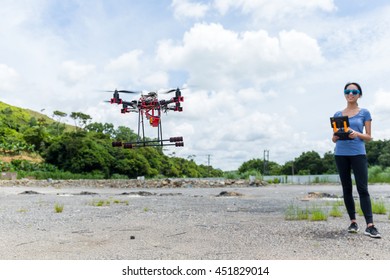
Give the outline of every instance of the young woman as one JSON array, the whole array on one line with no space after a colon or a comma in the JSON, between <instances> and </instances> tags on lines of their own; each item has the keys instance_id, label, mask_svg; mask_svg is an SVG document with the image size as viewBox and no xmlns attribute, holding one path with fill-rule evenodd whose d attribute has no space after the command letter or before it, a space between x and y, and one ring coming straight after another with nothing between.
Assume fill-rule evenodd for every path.
<instances>
[{"instance_id":1,"label":"young woman","mask_svg":"<svg viewBox=\"0 0 390 280\"><path fill-rule=\"evenodd\" d=\"M359 83L347 83L344 88L344 95L347 102L346 108L333 114L336 117L343 116L347 116L349 120L350 128L349 140L342 140L337 136L333 134L332 141L336 143L335 152L335 160L342 186L344 201L351 223L347 232L356 233L359 229L356 219L355 204L353 194L351 171L352 170L354 175L361 206L367 226L364 234L374 238L381 238L380 234L374 225L373 220L372 209L370 197L368 190L368 170L365 146L365 141L371 141L371 115L369 111L358 106L358 99L362 97L362 90Z\"/></svg>"}]
</instances>

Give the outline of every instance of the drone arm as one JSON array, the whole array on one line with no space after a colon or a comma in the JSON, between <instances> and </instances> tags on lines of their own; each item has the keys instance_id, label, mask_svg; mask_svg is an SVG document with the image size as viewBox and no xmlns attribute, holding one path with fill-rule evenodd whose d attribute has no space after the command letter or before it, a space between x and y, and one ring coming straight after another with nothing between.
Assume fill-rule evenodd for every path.
<instances>
[{"instance_id":1,"label":"drone arm","mask_svg":"<svg viewBox=\"0 0 390 280\"><path fill-rule=\"evenodd\" d=\"M130 102L126 101L122 101L123 107L121 110L121 113L136 112L138 112L138 109L136 105L137 105L137 101L132 101Z\"/></svg>"}]
</instances>

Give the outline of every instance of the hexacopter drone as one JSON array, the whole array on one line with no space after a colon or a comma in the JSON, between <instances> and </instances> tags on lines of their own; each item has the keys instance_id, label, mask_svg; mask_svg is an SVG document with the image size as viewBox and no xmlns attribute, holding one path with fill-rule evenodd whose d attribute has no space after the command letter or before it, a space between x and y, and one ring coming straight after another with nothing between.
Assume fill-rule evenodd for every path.
<instances>
[{"instance_id":1,"label":"hexacopter drone","mask_svg":"<svg viewBox=\"0 0 390 280\"><path fill-rule=\"evenodd\" d=\"M107 91L109 92L113 92L113 96L107 103L122 105L121 112L122 114L134 112L134 113L138 113L138 134L137 141L124 143L120 142L112 142L113 147L122 147L130 149L138 147L155 146L171 146L182 147L184 146L183 137L171 137L168 139L162 139L162 134L161 113L171 111L181 112L183 109L180 103L184 101L184 97L181 95L181 91L178 87L161 93L164 94L175 93L175 96L167 100L159 100L157 92L149 92L145 94L138 91L121 90ZM150 125L158 129L158 135L156 140L145 140L145 132L144 123L145 118L148 120ZM119 93L134 94L142 93L138 100L126 101L121 99Z\"/></svg>"}]
</instances>

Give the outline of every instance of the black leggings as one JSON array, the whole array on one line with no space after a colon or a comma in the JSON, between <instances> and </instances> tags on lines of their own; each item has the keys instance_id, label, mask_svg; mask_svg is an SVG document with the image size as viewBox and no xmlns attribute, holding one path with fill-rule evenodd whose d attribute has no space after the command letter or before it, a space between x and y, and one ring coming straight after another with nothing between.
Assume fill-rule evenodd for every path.
<instances>
[{"instance_id":1,"label":"black leggings","mask_svg":"<svg viewBox=\"0 0 390 280\"><path fill-rule=\"evenodd\" d=\"M354 175L358 193L360 200L360 205L364 215L367 224L373 223L373 219L371 202L370 197L368 190L368 168L366 155L357 155L355 156L335 156L335 160L336 164L339 174L343 190L344 202L349 216L351 220L356 219L355 206L353 195L351 172L352 169Z\"/></svg>"}]
</instances>

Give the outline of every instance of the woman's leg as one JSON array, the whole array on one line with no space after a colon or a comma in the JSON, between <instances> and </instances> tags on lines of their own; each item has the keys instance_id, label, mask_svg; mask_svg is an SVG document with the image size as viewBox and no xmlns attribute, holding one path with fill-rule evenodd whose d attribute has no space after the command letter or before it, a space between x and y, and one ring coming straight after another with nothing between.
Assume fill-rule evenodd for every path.
<instances>
[{"instance_id":1,"label":"woman's leg","mask_svg":"<svg viewBox=\"0 0 390 280\"><path fill-rule=\"evenodd\" d=\"M367 224L373 224L373 218L371 201L369 192L368 191L368 172L367 159L365 155L359 155L357 156L351 157L351 163L359 196L360 200L360 205L365 218Z\"/></svg>"},{"instance_id":2,"label":"woman's leg","mask_svg":"<svg viewBox=\"0 0 390 280\"><path fill-rule=\"evenodd\" d=\"M338 171L342 186L344 202L349 216L351 221L356 219L355 203L353 197L353 192L351 174L351 164L350 160L348 156L335 156L335 160Z\"/></svg>"}]
</instances>

